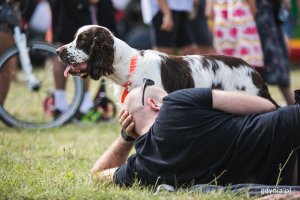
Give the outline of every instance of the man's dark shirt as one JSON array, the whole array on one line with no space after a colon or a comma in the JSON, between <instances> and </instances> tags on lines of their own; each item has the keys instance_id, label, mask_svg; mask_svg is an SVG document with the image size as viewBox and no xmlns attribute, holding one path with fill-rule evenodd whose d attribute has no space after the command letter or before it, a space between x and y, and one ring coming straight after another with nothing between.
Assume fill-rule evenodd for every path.
<instances>
[{"instance_id":1,"label":"man's dark shirt","mask_svg":"<svg viewBox=\"0 0 300 200\"><path fill-rule=\"evenodd\" d=\"M277 111L264 114L235 115L212 109L212 94L211 89L197 89L186 89L177 91L170 94L163 99L163 105L155 122L148 132L135 141L136 154L131 156L126 163L119 168L114 175L114 181L121 185L131 185L135 178L143 184L148 185L163 183L174 185L209 183L225 185L229 184L248 183L275 184L279 175L282 179L280 184L291 184L292 173L295 159L295 153L289 158L292 151L300 145L300 105L281 108ZM281 174L279 169L287 162Z\"/></svg>"}]
</instances>

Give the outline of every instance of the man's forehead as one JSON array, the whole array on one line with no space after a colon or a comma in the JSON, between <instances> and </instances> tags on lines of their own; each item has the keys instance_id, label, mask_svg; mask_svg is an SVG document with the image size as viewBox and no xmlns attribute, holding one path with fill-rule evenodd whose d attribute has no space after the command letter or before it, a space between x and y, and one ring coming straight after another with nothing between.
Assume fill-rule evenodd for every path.
<instances>
[{"instance_id":1,"label":"man's forehead","mask_svg":"<svg viewBox=\"0 0 300 200\"><path fill-rule=\"evenodd\" d=\"M134 101L136 100L134 99L136 99L138 94L134 92L129 92L125 99L124 103L124 107L126 107L130 106L131 102Z\"/></svg>"},{"instance_id":2,"label":"man's forehead","mask_svg":"<svg viewBox=\"0 0 300 200\"><path fill-rule=\"evenodd\" d=\"M125 109L131 109L129 108L133 106L132 105L136 104L138 100L138 98L139 100L142 94L142 88L140 87L137 88L135 88L128 93L125 99L124 104L123 104Z\"/></svg>"}]
</instances>

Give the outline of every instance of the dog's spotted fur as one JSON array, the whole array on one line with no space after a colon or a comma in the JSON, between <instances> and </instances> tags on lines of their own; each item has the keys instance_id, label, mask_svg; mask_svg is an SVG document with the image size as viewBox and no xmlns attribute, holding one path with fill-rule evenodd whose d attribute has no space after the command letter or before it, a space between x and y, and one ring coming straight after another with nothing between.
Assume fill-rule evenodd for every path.
<instances>
[{"instance_id":1,"label":"dog's spotted fur","mask_svg":"<svg viewBox=\"0 0 300 200\"><path fill-rule=\"evenodd\" d=\"M240 58L216 55L199 55L177 56L171 56L152 50L137 50L132 48L122 41L117 38L107 29L100 26L91 25L80 28L77 33L74 41L57 49L58 56L63 63L67 65L75 65L75 67L68 72L71 74L77 74L79 68L76 70L76 66L87 62L87 68L84 69L80 68L80 73L86 73L93 79L97 80L102 76L106 76L122 86L130 78L131 84L129 90L137 86L141 86L143 82L143 78L149 78L155 81L155 84L164 88L168 93L182 88L203 87L208 87L231 91L242 91L254 95L258 95L268 99L277 105L270 95L267 86L264 82L261 77L250 65ZM136 55L138 56L136 69L130 77L129 71L131 58Z\"/></svg>"}]
</instances>

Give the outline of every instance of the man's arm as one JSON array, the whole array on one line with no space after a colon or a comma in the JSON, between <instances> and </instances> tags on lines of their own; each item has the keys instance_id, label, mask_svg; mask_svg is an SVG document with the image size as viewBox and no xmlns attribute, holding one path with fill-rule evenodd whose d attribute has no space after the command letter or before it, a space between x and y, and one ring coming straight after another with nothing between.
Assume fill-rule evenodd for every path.
<instances>
[{"instance_id":1,"label":"man's arm","mask_svg":"<svg viewBox=\"0 0 300 200\"><path fill-rule=\"evenodd\" d=\"M118 167L125 163L128 156L132 148L134 143L129 141L125 141L122 137L118 137L115 141L105 152L96 162L91 170L91 174L94 179L104 179L112 181L113 180L113 176ZM119 121L122 126L123 129L128 133L134 134L134 124L132 121L132 116L124 109L122 109L118 117L119 117Z\"/></svg>"},{"instance_id":2,"label":"man's arm","mask_svg":"<svg viewBox=\"0 0 300 200\"><path fill-rule=\"evenodd\" d=\"M216 90L212 90L212 94L213 108L219 110L230 113L235 114L250 114L254 113L259 114L274 111L276 110L276 107L268 100L264 98L243 93L237 92L232 92Z\"/></svg>"},{"instance_id":3,"label":"man's arm","mask_svg":"<svg viewBox=\"0 0 300 200\"><path fill-rule=\"evenodd\" d=\"M119 167L126 162L126 160L133 146L133 142L128 142L124 140L120 137L118 137L115 141L105 152L96 162L91 170L91 174L94 180L95 179L106 179L112 181L113 179L113 175L117 168Z\"/></svg>"},{"instance_id":4,"label":"man's arm","mask_svg":"<svg viewBox=\"0 0 300 200\"><path fill-rule=\"evenodd\" d=\"M213 6L214 2L213 1L215 0L208 0L206 1L205 12L205 16L210 19L213 18Z\"/></svg>"},{"instance_id":5,"label":"man's arm","mask_svg":"<svg viewBox=\"0 0 300 200\"><path fill-rule=\"evenodd\" d=\"M173 22L173 18L172 13L168 5L167 0L157 0L158 4L163 15L162 23L160 28L162 29L160 30L166 31L168 32L172 30L174 25Z\"/></svg>"}]
</instances>

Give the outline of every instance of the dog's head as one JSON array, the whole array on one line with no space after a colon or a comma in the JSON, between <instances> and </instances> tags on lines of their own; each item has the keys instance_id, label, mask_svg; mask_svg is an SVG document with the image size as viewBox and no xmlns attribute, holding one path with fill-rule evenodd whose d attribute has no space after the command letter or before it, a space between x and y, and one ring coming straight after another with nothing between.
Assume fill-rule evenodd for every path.
<instances>
[{"instance_id":1,"label":"dog's head","mask_svg":"<svg viewBox=\"0 0 300 200\"><path fill-rule=\"evenodd\" d=\"M97 80L102 76L111 75L114 71L113 65L114 57L114 36L109 30L104 27L93 25L88 25L80 28L76 33L74 41L68 44L62 46L58 48L56 52L58 57L62 63L66 65L67 67L64 73L65 77L69 74L75 75L79 75L84 78L85 78L89 75L92 79Z\"/></svg>"}]
</instances>

